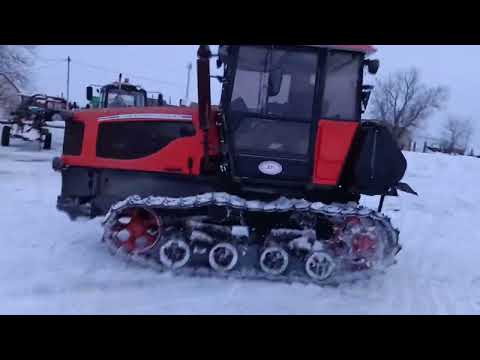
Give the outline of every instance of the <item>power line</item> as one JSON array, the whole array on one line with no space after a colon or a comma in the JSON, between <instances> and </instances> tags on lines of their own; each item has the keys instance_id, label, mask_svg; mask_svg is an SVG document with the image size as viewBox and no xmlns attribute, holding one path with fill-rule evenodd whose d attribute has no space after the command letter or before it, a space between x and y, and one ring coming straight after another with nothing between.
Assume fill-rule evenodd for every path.
<instances>
[{"instance_id":1,"label":"power line","mask_svg":"<svg viewBox=\"0 0 480 360\"><path fill-rule=\"evenodd\" d=\"M136 78L159 83L166 85L179 87L182 86L180 83L167 81L142 75L136 74L129 72L129 76L130 75ZM93 69L117 74L122 72L120 71L102 66L90 64L82 61L76 60L71 60L71 62L83 66L89 67ZM68 62L67 58L49 58L37 55L36 56L37 59L43 62L48 62L56 64L62 62ZM39 68L43 68L43 66ZM44 65L47 66L49 65Z\"/></svg>"},{"instance_id":2,"label":"power line","mask_svg":"<svg viewBox=\"0 0 480 360\"><path fill-rule=\"evenodd\" d=\"M67 59L61 58L47 58L37 55L35 56L36 60L39 60L45 62L62 62L67 61Z\"/></svg>"},{"instance_id":3,"label":"power line","mask_svg":"<svg viewBox=\"0 0 480 360\"><path fill-rule=\"evenodd\" d=\"M59 62L52 64L46 64L34 67L28 68L27 67L28 71L37 71L46 68L51 67L57 64ZM12 71L4 71L4 73L9 74L15 74L18 72Z\"/></svg>"},{"instance_id":4,"label":"power line","mask_svg":"<svg viewBox=\"0 0 480 360\"><path fill-rule=\"evenodd\" d=\"M74 60L70 62L98 70L111 73L115 73L116 74L121 73L121 71L116 70L109 68L108 68L101 66L89 64L82 61ZM153 78L140 75L129 72L129 75L136 77L134 78L142 79L159 83L166 85L173 86L181 87L182 85L178 83L171 82Z\"/></svg>"},{"instance_id":5,"label":"power line","mask_svg":"<svg viewBox=\"0 0 480 360\"><path fill-rule=\"evenodd\" d=\"M58 61L54 63L46 64L35 67L30 68L30 70L35 71L45 68L51 67L58 64L64 61Z\"/></svg>"}]
</instances>

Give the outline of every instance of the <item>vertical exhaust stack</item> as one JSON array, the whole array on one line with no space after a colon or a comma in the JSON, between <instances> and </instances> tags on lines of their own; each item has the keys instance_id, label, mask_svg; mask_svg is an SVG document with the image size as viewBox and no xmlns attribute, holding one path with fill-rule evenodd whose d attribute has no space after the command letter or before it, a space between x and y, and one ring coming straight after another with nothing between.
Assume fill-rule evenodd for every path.
<instances>
[{"instance_id":1,"label":"vertical exhaust stack","mask_svg":"<svg viewBox=\"0 0 480 360\"><path fill-rule=\"evenodd\" d=\"M204 132L204 165L207 165L209 161L209 149L208 145L209 123L211 108L210 70L210 59L212 55L209 45L200 45L197 54L197 75L198 97L198 105L200 125L201 128Z\"/></svg>"}]
</instances>

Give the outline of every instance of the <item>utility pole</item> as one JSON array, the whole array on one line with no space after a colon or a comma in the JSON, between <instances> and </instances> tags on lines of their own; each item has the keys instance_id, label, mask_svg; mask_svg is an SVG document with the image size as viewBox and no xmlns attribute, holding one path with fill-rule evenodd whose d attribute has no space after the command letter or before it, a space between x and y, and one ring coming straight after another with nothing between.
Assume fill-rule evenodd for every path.
<instances>
[{"instance_id":1,"label":"utility pole","mask_svg":"<svg viewBox=\"0 0 480 360\"><path fill-rule=\"evenodd\" d=\"M70 77L70 64L71 60L70 56L68 56L67 61L67 100L67 106L69 106L69 95Z\"/></svg>"},{"instance_id":2,"label":"utility pole","mask_svg":"<svg viewBox=\"0 0 480 360\"><path fill-rule=\"evenodd\" d=\"M188 63L187 68L188 71L187 76L187 86L186 90L185 105L187 105L189 101L189 92L190 82L190 78L192 67L192 63Z\"/></svg>"}]
</instances>

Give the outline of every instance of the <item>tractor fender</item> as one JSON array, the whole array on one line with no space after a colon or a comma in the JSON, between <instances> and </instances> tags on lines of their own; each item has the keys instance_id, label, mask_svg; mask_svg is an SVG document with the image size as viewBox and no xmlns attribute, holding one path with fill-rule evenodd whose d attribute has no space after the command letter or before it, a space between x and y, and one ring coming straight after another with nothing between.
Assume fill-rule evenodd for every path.
<instances>
[{"instance_id":1,"label":"tractor fender","mask_svg":"<svg viewBox=\"0 0 480 360\"><path fill-rule=\"evenodd\" d=\"M350 172L351 176L351 186L358 192L362 194L371 196L388 194L392 189L396 189L406 172L407 168L407 161L388 128L378 123L372 122L363 122L360 127L357 136L357 140L354 146Z\"/></svg>"}]
</instances>

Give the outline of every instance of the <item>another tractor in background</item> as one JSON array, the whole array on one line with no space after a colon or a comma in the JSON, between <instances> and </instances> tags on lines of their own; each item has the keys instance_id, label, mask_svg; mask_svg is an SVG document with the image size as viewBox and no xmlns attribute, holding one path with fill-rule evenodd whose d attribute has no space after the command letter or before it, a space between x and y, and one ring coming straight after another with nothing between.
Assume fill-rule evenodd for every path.
<instances>
[{"instance_id":1,"label":"another tractor in background","mask_svg":"<svg viewBox=\"0 0 480 360\"><path fill-rule=\"evenodd\" d=\"M122 81L122 76L120 73L118 81L103 86L93 85L87 87L87 99L89 102L89 107L95 109L135 107L160 106L165 105L162 94L160 92L157 99L153 100L147 96L147 91L139 85L134 85L129 82L129 78Z\"/></svg>"},{"instance_id":2,"label":"another tractor in background","mask_svg":"<svg viewBox=\"0 0 480 360\"><path fill-rule=\"evenodd\" d=\"M63 126L56 126L51 123L61 121L68 112L69 114L67 101L62 98L40 94L36 94L32 96L21 94L21 102L17 109L10 114L10 118L6 121L0 121L4 125L2 129L1 142L1 146L9 146L11 137L27 141L38 141L41 145L43 149L50 149L52 144L52 135L48 128L63 128Z\"/></svg>"}]
</instances>

